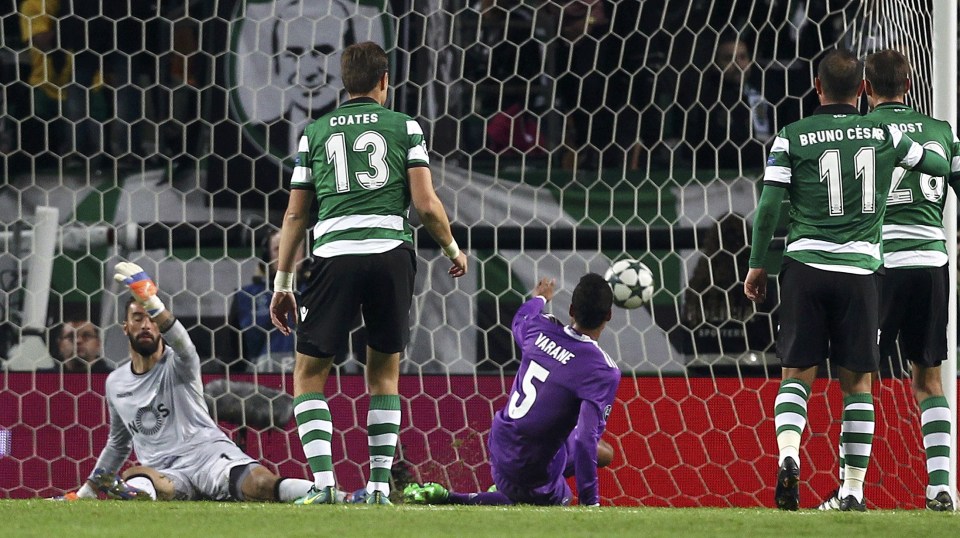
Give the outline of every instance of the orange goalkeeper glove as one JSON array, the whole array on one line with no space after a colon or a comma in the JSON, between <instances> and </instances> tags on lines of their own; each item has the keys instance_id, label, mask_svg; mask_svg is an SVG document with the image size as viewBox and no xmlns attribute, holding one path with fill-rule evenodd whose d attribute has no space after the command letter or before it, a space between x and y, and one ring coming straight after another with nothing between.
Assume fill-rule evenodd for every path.
<instances>
[{"instance_id":1,"label":"orange goalkeeper glove","mask_svg":"<svg viewBox=\"0 0 960 538\"><path fill-rule=\"evenodd\" d=\"M157 295L158 289L156 285L149 275L138 265L129 262L120 262L115 267L116 274L113 276L116 281L124 284L129 288L135 299L146 311L151 318L155 317L165 310L165 306Z\"/></svg>"}]
</instances>

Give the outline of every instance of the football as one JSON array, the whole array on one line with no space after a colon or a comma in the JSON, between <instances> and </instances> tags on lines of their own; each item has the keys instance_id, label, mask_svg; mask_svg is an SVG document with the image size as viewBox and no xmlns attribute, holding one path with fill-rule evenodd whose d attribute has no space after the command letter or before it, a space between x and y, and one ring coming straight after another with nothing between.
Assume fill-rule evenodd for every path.
<instances>
[{"instance_id":1,"label":"football","mask_svg":"<svg viewBox=\"0 0 960 538\"><path fill-rule=\"evenodd\" d=\"M614 304L622 308L635 309L647 303L652 297L654 290L654 277L652 271L644 264L634 259L622 259L613 263L604 275L613 292Z\"/></svg>"}]
</instances>

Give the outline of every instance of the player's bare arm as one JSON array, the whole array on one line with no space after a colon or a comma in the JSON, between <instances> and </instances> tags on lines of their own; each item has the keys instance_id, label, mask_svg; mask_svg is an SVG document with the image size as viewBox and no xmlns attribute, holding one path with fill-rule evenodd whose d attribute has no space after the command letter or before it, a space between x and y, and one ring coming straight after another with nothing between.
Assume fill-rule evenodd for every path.
<instances>
[{"instance_id":1,"label":"player's bare arm","mask_svg":"<svg viewBox=\"0 0 960 538\"><path fill-rule=\"evenodd\" d=\"M465 252L460 250L454 239L448 218L442 203L436 193L432 183L432 176L428 167L415 167L408 170L408 174L413 204L422 222L432 237L443 248L444 254L454 262L448 272L452 277L457 278L465 275L467 271L467 261Z\"/></svg>"},{"instance_id":2,"label":"player's bare arm","mask_svg":"<svg viewBox=\"0 0 960 538\"><path fill-rule=\"evenodd\" d=\"M767 271L763 268L750 268L744 282L744 293L748 299L756 303L761 303L765 301L767 292Z\"/></svg>"},{"instance_id":3,"label":"player's bare arm","mask_svg":"<svg viewBox=\"0 0 960 538\"><path fill-rule=\"evenodd\" d=\"M296 299L293 292L295 286L293 281L296 270L296 251L300 246L304 236L309 216L309 211L314 191L303 189L292 189L281 228L277 271L274 282L274 292L270 307L271 320L274 326L287 336L292 333L291 320L296 320Z\"/></svg>"}]
</instances>

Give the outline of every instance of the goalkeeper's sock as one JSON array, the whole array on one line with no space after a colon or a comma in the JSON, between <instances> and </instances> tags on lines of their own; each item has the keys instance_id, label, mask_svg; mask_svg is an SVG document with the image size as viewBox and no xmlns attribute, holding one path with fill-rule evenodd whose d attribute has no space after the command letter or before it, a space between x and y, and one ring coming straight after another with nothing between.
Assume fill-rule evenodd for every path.
<instances>
[{"instance_id":1,"label":"goalkeeper's sock","mask_svg":"<svg viewBox=\"0 0 960 538\"><path fill-rule=\"evenodd\" d=\"M810 387L803 381L793 378L782 380L775 402L774 416L779 453L778 466L782 464L787 457L792 457L799 467L800 462L799 451L801 437L807 421L807 402L810 392Z\"/></svg>"},{"instance_id":2,"label":"goalkeeper's sock","mask_svg":"<svg viewBox=\"0 0 960 538\"><path fill-rule=\"evenodd\" d=\"M921 426L926 457L926 463L928 475L928 484L926 492L926 498L931 499L936 497L938 493L949 490L949 465L951 448L950 443L950 411L947 399L943 396L931 396L920 402L921 418Z\"/></svg>"},{"instance_id":3,"label":"goalkeeper's sock","mask_svg":"<svg viewBox=\"0 0 960 538\"><path fill-rule=\"evenodd\" d=\"M314 478L314 483L318 490L335 485L335 480L332 461L332 446L331 442L333 426L328 404L323 393L307 393L296 397L294 401L294 412L303 449Z\"/></svg>"},{"instance_id":4,"label":"goalkeeper's sock","mask_svg":"<svg viewBox=\"0 0 960 538\"><path fill-rule=\"evenodd\" d=\"M399 395L373 395L370 399L370 403L367 418L367 427L370 464L370 478L366 487L367 493L371 494L375 491L380 491L388 495L390 491L390 484L391 472L397 445L401 414Z\"/></svg>"},{"instance_id":5,"label":"goalkeeper's sock","mask_svg":"<svg viewBox=\"0 0 960 538\"><path fill-rule=\"evenodd\" d=\"M80 488L77 492L77 497L85 499L97 499L98 495L97 491L92 487L90 486L89 482L85 482Z\"/></svg>"},{"instance_id":6,"label":"goalkeeper's sock","mask_svg":"<svg viewBox=\"0 0 960 538\"><path fill-rule=\"evenodd\" d=\"M289 502L305 496L310 490L314 483L308 480L292 478L280 478L277 483L275 489L275 496L277 501L284 502Z\"/></svg>"},{"instance_id":7,"label":"goalkeeper's sock","mask_svg":"<svg viewBox=\"0 0 960 538\"><path fill-rule=\"evenodd\" d=\"M446 504L469 505L484 505L488 506L505 505L511 505L515 503L502 493L498 492L462 493L456 493L451 491L448 496Z\"/></svg>"},{"instance_id":8,"label":"goalkeeper's sock","mask_svg":"<svg viewBox=\"0 0 960 538\"><path fill-rule=\"evenodd\" d=\"M859 393L845 396L841 434L841 439L845 460L844 478L838 497L844 499L852 494L859 502L863 502L863 485L870 458L875 427L875 413L872 393Z\"/></svg>"}]
</instances>

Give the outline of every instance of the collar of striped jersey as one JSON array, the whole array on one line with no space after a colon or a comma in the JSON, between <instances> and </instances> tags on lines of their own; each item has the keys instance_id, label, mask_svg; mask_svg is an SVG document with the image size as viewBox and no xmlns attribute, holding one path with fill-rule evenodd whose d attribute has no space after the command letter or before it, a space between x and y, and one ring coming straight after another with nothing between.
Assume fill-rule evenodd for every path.
<instances>
[{"instance_id":1,"label":"collar of striped jersey","mask_svg":"<svg viewBox=\"0 0 960 538\"><path fill-rule=\"evenodd\" d=\"M902 102L891 101L893 102L884 102L879 104L874 107L874 109L885 108L910 108L909 106Z\"/></svg>"},{"instance_id":2,"label":"collar of striped jersey","mask_svg":"<svg viewBox=\"0 0 960 538\"><path fill-rule=\"evenodd\" d=\"M341 104L341 108L343 106L366 103L378 104L376 100L371 97L363 96L348 100Z\"/></svg>"},{"instance_id":3,"label":"collar of striped jersey","mask_svg":"<svg viewBox=\"0 0 960 538\"><path fill-rule=\"evenodd\" d=\"M854 106L847 104L830 104L820 106L814 110L813 115L819 115L823 114L830 115L837 114L860 115L859 110Z\"/></svg>"}]
</instances>

